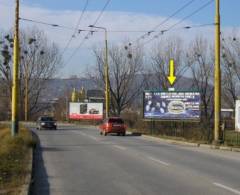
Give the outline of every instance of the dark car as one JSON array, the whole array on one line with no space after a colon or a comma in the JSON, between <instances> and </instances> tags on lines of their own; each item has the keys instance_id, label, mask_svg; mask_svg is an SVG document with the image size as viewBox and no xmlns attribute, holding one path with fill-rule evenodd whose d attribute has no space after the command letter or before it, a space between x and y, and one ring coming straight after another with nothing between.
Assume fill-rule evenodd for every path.
<instances>
[{"instance_id":1,"label":"dark car","mask_svg":"<svg viewBox=\"0 0 240 195\"><path fill-rule=\"evenodd\" d=\"M105 135L105 136L110 133L116 133L117 135L121 135L125 136L126 132L126 125L124 123L123 119L119 117L112 117L105 119L101 125L100 124L99 130L100 128L100 133L101 135Z\"/></svg>"},{"instance_id":2,"label":"dark car","mask_svg":"<svg viewBox=\"0 0 240 195\"><path fill-rule=\"evenodd\" d=\"M37 123L37 129L41 130L44 129L52 129L56 130L57 129L57 125L56 120L53 119L55 118L48 116L42 116L38 118Z\"/></svg>"},{"instance_id":3,"label":"dark car","mask_svg":"<svg viewBox=\"0 0 240 195\"><path fill-rule=\"evenodd\" d=\"M89 114L99 114L99 111L93 108L89 110Z\"/></svg>"}]
</instances>

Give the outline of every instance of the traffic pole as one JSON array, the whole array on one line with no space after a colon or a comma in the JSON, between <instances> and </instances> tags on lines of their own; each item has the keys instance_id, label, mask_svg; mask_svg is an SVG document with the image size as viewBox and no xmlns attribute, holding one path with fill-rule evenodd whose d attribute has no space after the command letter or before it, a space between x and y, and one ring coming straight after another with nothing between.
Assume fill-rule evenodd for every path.
<instances>
[{"instance_id":1,"label":"traffic pole","mask_svg":"<svg viewBox=\"0 0 240 195\"><path fill-rule=\"evenodd\" d=\"M220 130L221 114L221 77L220 58L220 0L215 0L216 11L215 12L215 59L214 78L214 142L215 144L219 144L219 134Z\"/></svg>"},{"instance_id":2,"label":"traffic pole","mask_svg":"<svg viewBox=\"0 0 240 195\"><path fill-rule=\"evenodd\" d=\"M14 138L18 133L19 126L18 115L18 77L19 59L19 0L16 0L15 17L15 23L14 30L15 28L14 37L14 41L13 60L13 69L12 88L12 124L11 133Z\"/></svg>"}]
</instances>

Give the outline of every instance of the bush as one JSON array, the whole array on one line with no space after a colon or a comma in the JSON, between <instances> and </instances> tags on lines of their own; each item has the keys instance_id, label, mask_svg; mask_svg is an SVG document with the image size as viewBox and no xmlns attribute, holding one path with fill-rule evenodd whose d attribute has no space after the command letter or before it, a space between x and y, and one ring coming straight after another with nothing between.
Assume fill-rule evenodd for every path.
<instances>
[{"instance_id":1,"label":"bush","mask_svg":"<svg viewBox=\"0 0 240 195\"><path fill-rule=\"evenodd\" d=\"M131 112L125 112L121 115L125 122L129 128L127 129L137 132L145 134L152 134L152 135L182 138L187 140L198 141L210 142L212 138L212 128L209 123L201 122L168 121L146 120L144 120L141 114L139 114Z\"/></svg>"}]
</instances>

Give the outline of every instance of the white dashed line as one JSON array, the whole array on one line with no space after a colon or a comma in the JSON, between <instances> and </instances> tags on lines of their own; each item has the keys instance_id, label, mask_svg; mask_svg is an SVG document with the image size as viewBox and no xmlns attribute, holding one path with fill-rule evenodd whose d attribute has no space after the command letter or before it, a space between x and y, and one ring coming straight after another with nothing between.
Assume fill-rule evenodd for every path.
<instances>
[{"instance_id":1,"label":"white dashed line","mask_svg":"<svg viewBox=\"0 0 240 195\"><path fill-rule=\"evenodd\" d=\"M160 160L152 157L149 157L147 158L157 163L167 166L171 165L170 164Z\"/></svg>"},{"instance_id":2,"label":"white dashed line","mask_svg":"<svg viewBox=\"0 0 240 195\"><path fill-rule=\"evenodd\" d=\"M91 136L89 135L88 137L96 141L100 140L99 139L93 136Z\"/></svg>"},{"instance_id":3,"label":"white dashed line","mask_svg":"<svg viewBox=\"0 0 240 195\"><path fill-rule=\"evenodd\" d=\"M219 183L212 183L216 186L222 188L231 192L235 194L236 194L240 195L240 191L237 190L232 188Z\"/></svg>"},{"instance_id":4,"label":"white dashed line","mask_svg":"<svg viewBox=\"0 0 240 195\"><path fill-rule=\"evenodd\" d=\"M114 143L112 142L106 141L102 141L103 144L110 145L114 145Z\"/></svg>"},{"instance_id":5,"label":"white dashed line","mask_svg":"<svg viewBox=\"0 0 240 195\"><path fill-rule=\"evenodd\" d=\"M76 134L80 134L81 135L86 136L88 135L82 132L76 132Z\"/></svg>"},{"instance_id":6,"label":"white dashed line","mask_svg":"<svg viewBox=\"0 0 240 195\"><path fill-rule=\"evenodd\" d=\"M126 150L126 148L122 146L116 145L114 145L114 147L122 150Z\"/></svg>"}]
</instances>

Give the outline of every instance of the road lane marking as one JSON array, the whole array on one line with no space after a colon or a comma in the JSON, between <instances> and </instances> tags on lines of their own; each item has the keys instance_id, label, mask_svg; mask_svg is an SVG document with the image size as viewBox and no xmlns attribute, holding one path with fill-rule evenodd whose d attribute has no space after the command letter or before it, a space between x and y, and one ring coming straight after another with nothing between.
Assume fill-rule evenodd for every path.
<instances>
[{"instance_id":1,"label":"road lane marking","mask_svg":"<svg viewBox=\"0 0 240 195\"><path fill-rule=\"evenodd\" d=\"M76 134L80 134L84 136L86 136L88 135L82 132L76 132Z\"/></svg>"},{"instance_id":2,"label":"road lane marking","mask_svg":"<svg viewBox=\"0 0 240 195\"><path fill-rule=\"evenodd\" d=\"M112 142L104 141L100 142L107 145L114 145L114 143Z\"/></svg>"},{"instance_id":3,"label":"road lane marking","mask_svg":"<svg viewBox=\"0 0 240 195\"><path fill-rule=\"evenodd\" d=\"M240 191L237 190L232 188L219 183L212 183L216 186L222 188L231 192L235 194L236 194L240 195Z\"/></svg>"},{"instance_id":4,"label":"road lane marking","mask_svg":"<svg viewBox=\"0 0 240 195\"><path fill-rule=\"evenodd\" d=\"M88 137L96 141L100 140L99 139L93 136L89 135Z\"/></svg>"},{"instance_id":5,"label":"road lane marking","mask_svg":"<svg viewBox=\"0 0 240 195\"><path fill-rule=\"evenodd\" d=\"M160 160L152 157L148 157L148 159L149 159L160 164L167 166L171 165L170 164Z\"/></svg>"},{"instance_id":6,"label":"road lane marking","mask_svg":"<svg viewBox=\"0 0 240 195\"><path fill-rule=\"evenodd\" d=\"M122 150L126 150L126 148L122 146L116 145L114 145L114 147Z\"/></svg>"},{"instance_id":7,"label":"road lane marking","mask_svg":"<svg viewBox=\"0 0 240 195\"><path fill-rule=\"evenodd\" d=\"M100 141L99 140L98 138L91 135L86 134L86 133L81 132L77 133L80 134L80 135L88 137L96 141Z\"/></svg>"}]
</instances>

